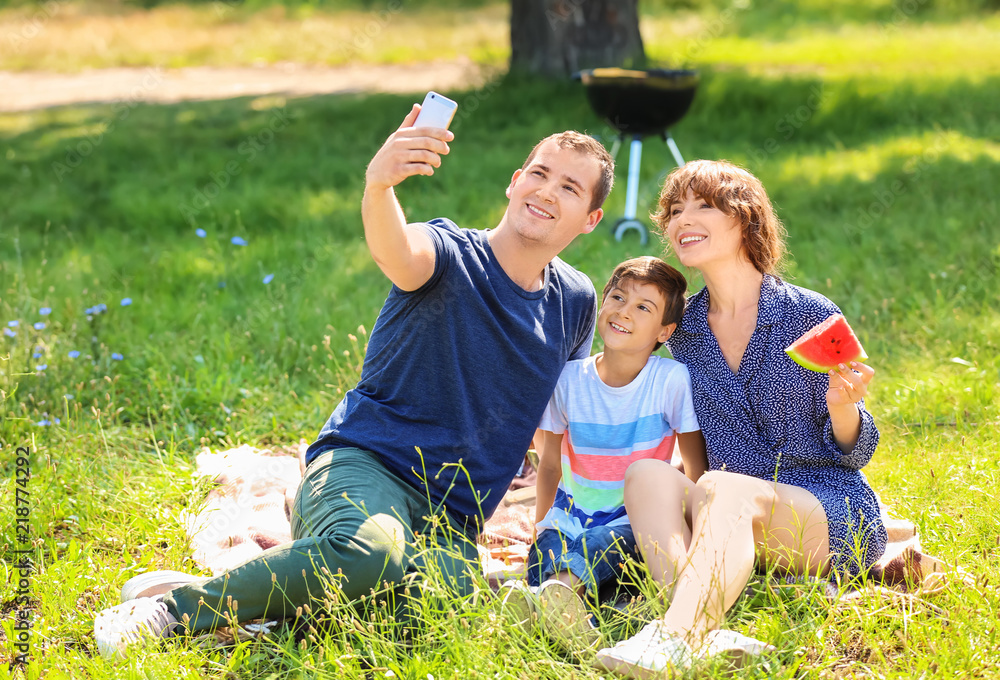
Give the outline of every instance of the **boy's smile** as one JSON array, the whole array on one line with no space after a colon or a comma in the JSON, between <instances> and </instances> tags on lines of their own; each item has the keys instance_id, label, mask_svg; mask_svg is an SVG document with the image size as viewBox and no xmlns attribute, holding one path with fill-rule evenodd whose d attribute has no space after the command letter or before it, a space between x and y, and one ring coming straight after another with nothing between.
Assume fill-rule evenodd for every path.
<instances>
[{"instance_id":1,"label":"boy's smile","mask_svg":"<svg viewBox=\"0 0 1000 680\"><path fill-rule=\"evenodd\" d=\"M676 324L663 325L662 320L667 301L661 290L653 284L624 281L619 286L612 289L605 298L598 317L598 331L605 345L605 351L642 352L651 353L656 344L664 342L669 338Z\"/></svg>"}]
</instances>

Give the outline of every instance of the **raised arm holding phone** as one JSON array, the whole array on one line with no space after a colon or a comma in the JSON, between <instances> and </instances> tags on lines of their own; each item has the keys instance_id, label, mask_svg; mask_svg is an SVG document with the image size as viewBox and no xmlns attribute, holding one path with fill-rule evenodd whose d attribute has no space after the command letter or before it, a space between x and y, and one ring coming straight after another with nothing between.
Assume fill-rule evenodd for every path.
<instances>
[{"instance_id":1,"label":"raised arm holding phone","mask_svg":"<svg viewBox=\"0 0 1000 680\"><path fill-rule=\"evenodd\" d=\"M440 167L443 158L450 150L447 143L455 137L452 132L441 128L413 127L421 108L415 104L398 130L392 134L370 163L366 172L366 186L362 204L362 215L367 243L373 258L383 272L395 285L404 290L415 290L425 283L433 273L435 258L433 242L424 230L415 225L408 225L393 188L409 177L416 175L433 175L434 169Z\"/></svg>"}]
</instances>

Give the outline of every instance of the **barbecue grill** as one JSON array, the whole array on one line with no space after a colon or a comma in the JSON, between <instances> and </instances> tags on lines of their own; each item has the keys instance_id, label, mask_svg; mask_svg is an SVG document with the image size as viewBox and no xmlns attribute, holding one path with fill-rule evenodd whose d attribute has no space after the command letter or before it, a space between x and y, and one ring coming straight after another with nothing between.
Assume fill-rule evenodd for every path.
<instances>
[{"instance_id":1,"label":"barbecue grill","mask_svg":"<svg viewBox=\"0 0 1000 680\"><path fill-rule=\"evenodd\" d=\"M625 233L632 229L639 231L641 245L647 245L648 231L644 223L636 219L639 183L639 176L643 136L658 135L664 139L678 166L684 165L684 160L668 129L683 118L692 103L698 83L698 73L692 70L629 70L617 68L600 68L580 72L578 76L584 85L587 98L593 110L618 132L611 153L615 157L625 137L631 136L625 214L614 225L615 240L621 241Z\"/></svg>"}]
</instances>

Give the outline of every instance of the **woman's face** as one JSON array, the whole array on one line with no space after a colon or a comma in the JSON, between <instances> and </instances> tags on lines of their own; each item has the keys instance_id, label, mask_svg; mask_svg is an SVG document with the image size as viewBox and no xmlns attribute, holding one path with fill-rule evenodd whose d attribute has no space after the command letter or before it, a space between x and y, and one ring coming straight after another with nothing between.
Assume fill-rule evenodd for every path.
<instances>
[{"instance_id":1,"label":"woman's face","mask_svg":"<svg viewBox=\"0 0 1000 680\"><path fill-rule=\"evenodd\" d=\"M688 189L683 197L669 206L669 220L667 226L667 233L671 246L681 263L685 266L700 269L713 262L726 262L740 258L742 246L742 237L741 226L736 217L728 216Z\"/></svg>"}]
</instances>

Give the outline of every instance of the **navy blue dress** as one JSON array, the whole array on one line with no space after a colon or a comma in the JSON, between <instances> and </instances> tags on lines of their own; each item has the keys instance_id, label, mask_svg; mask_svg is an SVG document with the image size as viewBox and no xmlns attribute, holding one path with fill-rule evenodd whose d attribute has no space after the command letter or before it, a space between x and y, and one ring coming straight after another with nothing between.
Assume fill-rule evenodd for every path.
<instances>
[{"instance_id":1,"label":"navy blue dress","mask_svg":"<svg viewBox=\"0 0 1000 680\"><path fill-rule=\"evenodd\" d=\"M883 553L887 542L878 500L860 469L872 459L880 436L871 415L860 402L861 432L854 450L845 456L835 443L825 397L829 379L826 374L809 371L792 362L783 349L812 327L840 310L825 296L765 275L761 288L757 324L736 374L729 368L707 320L709 293L706 287L688 300L682 321L668 343L672 355L688 367L692 381L695 410L706 441L709 469L733 472L804 488L818 498L828 518L832 568L843 575L853 575L870 567Z\"/></svg>"}]
</instances>

